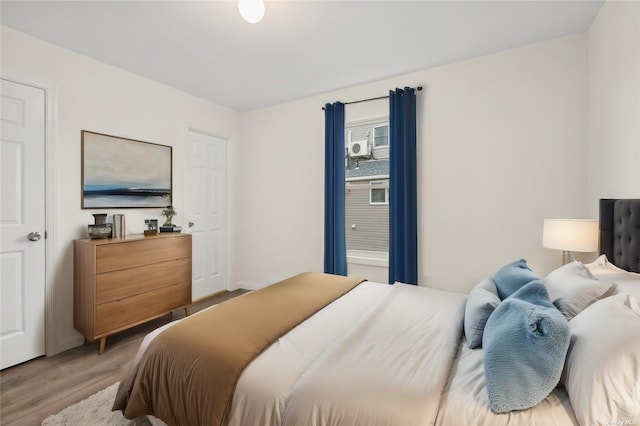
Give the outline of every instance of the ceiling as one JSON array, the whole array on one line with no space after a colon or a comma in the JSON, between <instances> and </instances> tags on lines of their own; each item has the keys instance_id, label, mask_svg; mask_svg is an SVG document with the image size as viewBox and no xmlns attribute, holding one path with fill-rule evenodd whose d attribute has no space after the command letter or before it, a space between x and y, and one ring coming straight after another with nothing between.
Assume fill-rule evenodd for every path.
<instances>
[{"instance_id":1,"label":"ceiling","mask_svg":"<svg viewBox=\"0 0 640 426\"><path fill-rule=\"evenodd\" d=\"M266 1L265 18L259 24L248 24L240 18L236 1L1 1L1 24L60 46L239 111L246 111L482 55L551 38L573 34L587 30L604 1Z\"/></svg>"}]
</instances>

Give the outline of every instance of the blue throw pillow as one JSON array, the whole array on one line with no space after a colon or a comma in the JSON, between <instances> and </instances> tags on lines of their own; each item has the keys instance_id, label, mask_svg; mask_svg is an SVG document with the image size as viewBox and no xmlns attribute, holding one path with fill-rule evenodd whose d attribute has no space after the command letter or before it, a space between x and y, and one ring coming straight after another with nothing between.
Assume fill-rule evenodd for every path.
<instances>
[{"instance_id":1,"label":"blue throw pillow","mask_svg":"<svg viewBox=\"0 0 640 426\"><path fill-rule=\"evenodd\" d=\"M482 337L486 322L497 306L501 303L493 278L486 278L473 288L468 297L465 308L464 327L468 347L472 349L479 347L482 343Z\"/></svg>"},{"instance_id":2,"label":"blue throw pillow","mask_svg":"<svg viewBox=\"0 0 640 426\"><path fill-rule=\"evenodd\" d=\"M540 279L528 266L525 259L520 259L504 266L496 272L494 278L500 299L503 300L505 299L517 291L523 286L531 281Z\"/></svg>"},{"instance_id":3,"label":"blue throw pillow","mask_svg":"<svg viewBox=\"0 0 640 426\"><path fill-rule=\"evenodd\" d=\"M488 319L483 334L483 342L485 377L490 406L494 412L500 413L531 408L547 397L559 382L569 344L570 334L567 320L550 301L546 288L540 279L526 285L500 304Z\"/></svg>"}]
</instances>

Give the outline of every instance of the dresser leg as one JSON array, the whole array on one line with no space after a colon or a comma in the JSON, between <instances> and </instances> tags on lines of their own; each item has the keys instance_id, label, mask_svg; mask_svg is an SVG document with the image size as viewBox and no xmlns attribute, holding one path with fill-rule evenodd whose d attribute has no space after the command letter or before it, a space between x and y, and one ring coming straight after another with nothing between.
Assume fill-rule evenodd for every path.
<instances>
[{"instance_id":1,"label":"dresser leg","mask_svg":"<svg viewBox=\"0 0 640 426\"><path fill-rule=\"evenodd\" d=\"M183 309L185 310L185 314L186 316L190 316L191 315L190 306L187 306Z\"/></svg>"},{"instance_id":2,"label":"dresser leg","mask_svg":"<svg viewBox=\"0 0 640 426\"><path fill-rule=\"evenodd\" d=\"M100 338L100 342L99 355L101 355L104 353L106 341L106 336Z\"/></svg>"}]
</instances>

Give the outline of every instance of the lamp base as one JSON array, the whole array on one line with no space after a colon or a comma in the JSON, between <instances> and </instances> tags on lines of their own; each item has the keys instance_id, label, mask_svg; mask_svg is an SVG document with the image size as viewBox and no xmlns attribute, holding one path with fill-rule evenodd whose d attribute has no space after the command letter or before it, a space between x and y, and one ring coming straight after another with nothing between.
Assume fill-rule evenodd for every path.
<instances>
[{"instance_id":1,"label":"lamp base","mask_svg":"<svg viewBox=\"0 0 640 426\"><path fill-rule=\"evenodd\" d=\"M575 259L571 251L563 251L563 265L565 265L574 261L575 261Z\"/></svg>"}]
</instances>

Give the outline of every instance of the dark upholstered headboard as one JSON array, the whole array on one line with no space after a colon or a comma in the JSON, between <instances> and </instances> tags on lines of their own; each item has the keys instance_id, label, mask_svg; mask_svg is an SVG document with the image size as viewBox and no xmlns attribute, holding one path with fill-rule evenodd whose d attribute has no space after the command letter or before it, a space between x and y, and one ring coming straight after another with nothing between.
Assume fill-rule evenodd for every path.
<instances>
[{"instance_id":1,"label":"dark upholstered headboard","mask_svg":"<svg viewBox=\"0 0 640 426\"><path fill-rule=\"evenodd\" d=\"M600 253L605 255L615 265L628 271L640 273L640 199L600 199Z\"/></svg>"}]
</instances>

